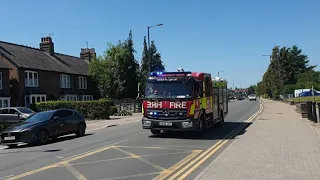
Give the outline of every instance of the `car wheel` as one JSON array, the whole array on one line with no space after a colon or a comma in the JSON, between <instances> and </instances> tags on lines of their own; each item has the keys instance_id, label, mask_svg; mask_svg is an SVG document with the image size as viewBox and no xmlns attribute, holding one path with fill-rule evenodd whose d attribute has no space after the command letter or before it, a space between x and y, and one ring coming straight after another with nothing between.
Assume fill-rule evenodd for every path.
<instances>
[{"instance_id":1,"label":"car wheel","mask_svg":"<svg viewBox=\"0 0 320 180\"><path fill-rule=\"evenodd\" d=\"M155 135L157 135L161 133L161 130L151 130L151 133Z\"/></svg>"},{"instance_id":2,"label":"car wheel","mask_svg":"<svg viewBox=\"0 0 320 180\"><path fill-rule=\"evenodd\" d=\"M9 149L14 148L15 148L19 145L17 144L9 144L11 145L7 145Z\"/></svg>"},{"instance_id":3,"label":"car wheel","mask_svg":"<svg viewBox=\"0 0 320 180\"><path fill-rule=\"evenodd\" d=\"M81 137L85 135L86 129L85 125L83 124L79 124L78 127L76 134L77 136Z\"/></svg>"},{"instance_id":4,"label":"car wheel","mask_svg":"<svg viewBox=\"0 0 320 180\"><path fill-rule=\"evenodd\" d=\"M42 144L40 145L45 144L47 143L49 139L49 135L47 131L43 130L42 129L39 133L39 139L38 137L39 144Z\"/></svg>"}]
</instances>

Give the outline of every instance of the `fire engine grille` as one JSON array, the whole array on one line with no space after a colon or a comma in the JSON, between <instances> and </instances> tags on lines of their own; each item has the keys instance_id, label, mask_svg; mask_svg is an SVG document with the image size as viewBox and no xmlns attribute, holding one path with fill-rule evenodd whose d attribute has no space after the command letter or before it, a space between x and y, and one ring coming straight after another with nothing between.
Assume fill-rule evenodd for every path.
<instances>
[{"instance_id":1,"label":"fire engine grille","mask_svg":"<svg viewBox=\"0 0 320 180\"><path fill-rule=\"evenodd\" d=\"M187 117L188 110L186 109L177 109L179 110L173 109L148 109L146 114L147 118L154 119L171 120L179 120L186 119Z\"/></svg>"}]
</instances>

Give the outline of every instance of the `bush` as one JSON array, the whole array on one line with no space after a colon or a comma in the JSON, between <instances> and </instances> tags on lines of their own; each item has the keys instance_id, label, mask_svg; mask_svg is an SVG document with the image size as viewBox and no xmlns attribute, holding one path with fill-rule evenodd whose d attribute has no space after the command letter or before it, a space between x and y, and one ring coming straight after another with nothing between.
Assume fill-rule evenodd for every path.
<instances>
[{"instance_id":1,"label":"bush","mask_svg":"<svg viewBox=\"0 0 320 180\"><path fill-rule=\"evenodd\" d=\"M55 101L41 102L34 104L32 104L29 108L37 112L63 108L66 109L73 109L77 111L82 114L85 118L92 119L110 119L109 114L110 116L111 110L112 101L104 100L97 100L93 101Z\"/></svg>"},{"instance_id":2,"label":"bush","mask_svg":"<svg viewBox=\"0 0 320 180\"><path fill-rule=\"evenodd\" d=\"M121 110L121 111L114 114L114 116L131 116L132 114L132 113L125 110Z\"/></svg>"},{"instance_id":3,"label":"bush","mask_svg":"<svg viewBox=\"0 0 320 180\"><path fill-rule=\"evenodd\" d=\"M320 102L320 96L314 96L316 97L310 96L306 96L308 97L300 97L290 98L289 101L294 101L296 103L301 103L309 101L314 101L315 99L315 102Z\"/></svg>"},{"instance_id":4,"label":"bush","mask_svg":"<svg viewBox=\"0 0 320 180\"><path fill-rule=\"evenodd\" d=\"M118 109L117 106L111 106L110 109L110 114L114 114L118 113Z\"/></svg>"}]
</instances>

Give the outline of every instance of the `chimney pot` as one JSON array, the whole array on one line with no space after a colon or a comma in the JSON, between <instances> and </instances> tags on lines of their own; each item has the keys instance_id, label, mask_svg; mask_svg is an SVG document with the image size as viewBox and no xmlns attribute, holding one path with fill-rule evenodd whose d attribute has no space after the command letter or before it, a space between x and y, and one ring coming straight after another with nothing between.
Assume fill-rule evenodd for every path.
<instances>
[{"instance_id":1,"label":"chimney pot","mask_svg":"<svg viewBox=\"0 0 320 180\"><path fill-rule=\"evenodd\" d=\"M42 37L41 40L40 45L40 49L47 52L51 55L54 55L54 43L52 42L52 38L50 37Z\"/></svg>"}]
</instances>

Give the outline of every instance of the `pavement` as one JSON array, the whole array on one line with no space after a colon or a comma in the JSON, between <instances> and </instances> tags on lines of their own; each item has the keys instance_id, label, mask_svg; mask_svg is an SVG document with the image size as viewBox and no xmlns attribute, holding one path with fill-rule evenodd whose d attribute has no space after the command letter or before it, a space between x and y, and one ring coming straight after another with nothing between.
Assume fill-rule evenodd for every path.
<instances>
[{"instance_id":1,"label":"pavement","mask_svg":"<svg viewBox=\"0 0 320 180\"><path fill-rule=\"evenodd\" d=\"M88 132L85 137L77 138L73 135L60 138L58 140L42 146L23 146L13 149L4 149L0 150L0 180L5 179L28 179L32 180L39 179L49 180L74 179L90 180L117 179L135 179L139 180L148 179L193 179L199 173L228 146L228 142L221 146L221 143L245 131L239 131L240 126L243 130L251 124L247 122L259 110L259 101L255 102L246 100L240 101L229 103L229 113L222 128L214 128L200 136L193 133L175 133L163 134L155 136L148 130L141 129L141 117L131 117L131 123L126 123L119 125L106 128L101 123L98 127L88 128Z\"/></svg>"},{"instance_id":2,"label":"pavement","mask_svg":"<svg viewBox=\"0 0 320 180\"><path fill-rule=\"evenodd\" d=\"M237 180L244 179L248 180L265 179L270 180L277 179L288 179L293 180L297 179L320 180L320 140L318 134L316 134L305 120L300 117L302 116L295 111L295 106L291 106L287 104L270 100L265 99L261 100L265 110L258 116L251 126L246 129L246 133L237 137L231 144L200 173L196 176L195 180Z\"/></svg>"}]
</instances>

